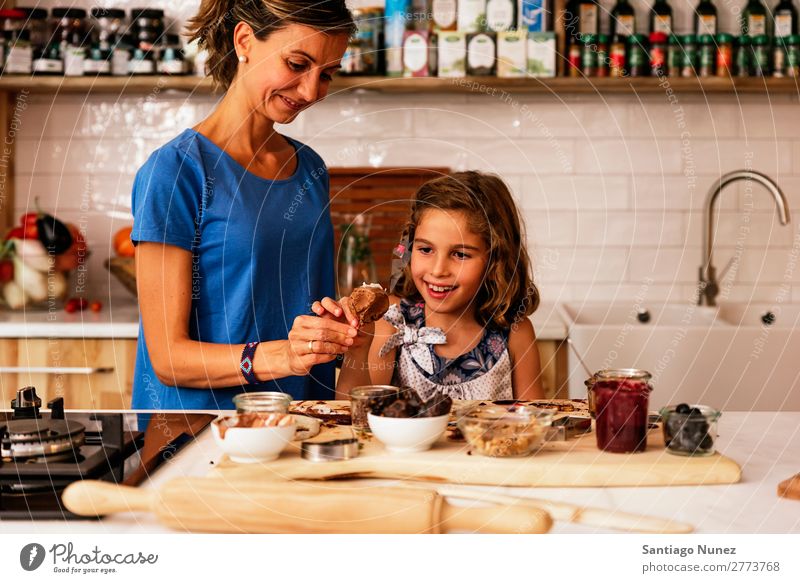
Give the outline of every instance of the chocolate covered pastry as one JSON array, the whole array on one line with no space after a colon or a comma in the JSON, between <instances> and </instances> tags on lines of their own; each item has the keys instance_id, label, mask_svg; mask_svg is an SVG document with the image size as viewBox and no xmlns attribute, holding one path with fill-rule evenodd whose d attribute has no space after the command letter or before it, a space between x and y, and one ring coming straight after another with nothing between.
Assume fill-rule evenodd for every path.
<instances>
[{"instance_id":1,"label":"chocolate covered pastry","mask_svg":"<svg viewBox=\"0 0 800 583\"><path fill-rule=\"evenodd\" d=\"M381 318L389 308L389 297L385 290L378 284L365 284L355 289L349 297L350 307L358 318L360 326L373 322Z\"/></svg>"}]
</instances>

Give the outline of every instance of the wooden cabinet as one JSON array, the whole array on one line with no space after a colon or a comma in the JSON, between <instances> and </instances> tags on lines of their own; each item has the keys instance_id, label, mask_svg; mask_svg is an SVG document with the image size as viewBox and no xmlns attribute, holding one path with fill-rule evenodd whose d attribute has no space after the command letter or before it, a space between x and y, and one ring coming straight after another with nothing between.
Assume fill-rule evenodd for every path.
<instances>
[{"instance_id":1,"label":"wooden cabinet","mask_svg":"<svg viewBox=\"0 0 800 583\"><path fill-rule=\"evenodd\" d=\"M542 373L542 382L546 398L568 398L568 378L567 347L566 340L544 340L538 339L537 343L539 350Z\"/></svg>"},{"instance_id":2,"label":"wooden cabinet","mask_svg":"<svg viewBox=\"0 0 800 583\"><path fill-rule=\"evenodd\" d=\"M130 407L137 341L133 339L54 338L0 339L0 408L8 408L18 389L24 386L35 386L44 406L52 398L63 396L67 409L126 409Z\"/></svg>"}]
</instances>

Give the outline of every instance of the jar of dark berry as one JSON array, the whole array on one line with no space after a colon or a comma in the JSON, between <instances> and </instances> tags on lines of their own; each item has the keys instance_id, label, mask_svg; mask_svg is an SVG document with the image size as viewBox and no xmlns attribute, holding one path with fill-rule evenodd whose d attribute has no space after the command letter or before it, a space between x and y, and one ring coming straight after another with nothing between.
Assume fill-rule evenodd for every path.
<instances>
[{"instance_id":1,"label":"jar of dark berry","mask_svg":"<svg viewBox=\"0 0 800 583\"><path fill-rule=\"evenodd\" d=\"M664 441L668 452L676 455L689 456L709 456L715 454L715 442L717 438L717 422L721 414L719 410L703 405L691 405L683 403L676 406L662 408L660 412L663 424Z\"/></svg>"},{"instance_id":2,"label":"jar of dark berry","mask_svg":"<svg viewBox=\"0 0 800 583\"><path fill-rule=\"evenodd\" d=\"M648 409L649 397L652 387L649 382L651 375L646 371L635 369L612 369L600 371L593 376L595 380L592 390L594 394L596 434L598 448L604 451L616 453L629 453L645 451L646 447L648 427Z\"/></svg>"}]
</instances>

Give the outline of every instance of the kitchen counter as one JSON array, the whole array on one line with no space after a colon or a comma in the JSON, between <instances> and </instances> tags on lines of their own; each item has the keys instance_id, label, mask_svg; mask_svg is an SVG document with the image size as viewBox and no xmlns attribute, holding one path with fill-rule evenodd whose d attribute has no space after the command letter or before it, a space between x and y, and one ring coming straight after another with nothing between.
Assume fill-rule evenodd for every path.
<instances>
[{"instance_id":1,"label":"kitchen counter","mask_svg":"<svg viewBox=\"0 0 800 583\"><path fill-rule=\"evenodd\" d=\"M37 311L11 311L0 308L0 338L97 338L136 339L138 335L139 321L138 305L136 300L126 299L115 299L111 305L104 305L102 310L98 313L87 310L70 314L62 309L51 312L47 310Z\"/></svg>"},{"instance_id":2,"label":"kitchen counter","mask_svg":"<svg viewBox=\"0 0 800 583\"><path fill-rule=\"evenodd\" d=\"M70 314L61 309L51 313L47 311L38 311L16 312L0 309L0 338L101 338L136 339L138 335L139 323L138 303L127 298L115 300L110 306L105 306L99 314L88 311ZM541 305L531 318L538 338L542 340L564 340L568 331L554 303Z\"/></svg>"},{"instance_id":3,"label":"kitchen counter","mask_svg":"<svg viewBox=\"0 0 800 583\"><path fill-rule=\"evenodd\" d=\"M660 517L693 524L697 533L800 533L800 501L783 499L776 495L777 483L800 471L800 413L742 412L726 412L720 419L718 449L742 467L742 481L737 484L713 486L626 488L498 488L459 486L463 490L489 490L509 494L547 499L594 507ZM159 525L153 515L145 513L123 513L97 521L50 522L1 522L4 533L71 533L155 533L174 532ZM143 487L158 487L172 478L183 476L205 476L222 455L207 429L195 442L190 444L155 473ZM552 533L584 533L607 532L599 529L555 521ZM385 484L389 481L372 481Z\"/></svg>"}]
</instances>

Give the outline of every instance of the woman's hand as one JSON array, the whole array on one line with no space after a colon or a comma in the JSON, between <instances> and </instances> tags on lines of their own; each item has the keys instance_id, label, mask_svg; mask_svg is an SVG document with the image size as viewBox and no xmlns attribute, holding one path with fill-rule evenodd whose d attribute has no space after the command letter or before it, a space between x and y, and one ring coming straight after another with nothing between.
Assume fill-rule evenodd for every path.
<instances>
[{"instance_id":1,"label":"woman's hand","mask_svg":"<svg viewBox=\"0 0 800 583\"><path fill-rule=\"evenodd\" d=\"M337 302L331 298L326 297L312 305L312 311L321 318L349 324L352 328L356 329L358 333L350 349L354 351L368 349L372 338L374 334L374 322L360 327L358 318L352 310L350 306L349 296L345 296Z\"/></svg>"},{"instance_id":2,"label":"woman's hand","mask_svg":"<svg viewBox=\"0 0 800 583\"><path fill-rule=\"evenodd\" d=\"M306 375L313 366L332 361L337 355L345 353L353 346L358 331L347 324L328 318L322 318L315 316L303 315L295 318L292 328L288 335L288 340L285 345L284 356L292 374L297 375Z\"/></svg>"}]
</instances>

